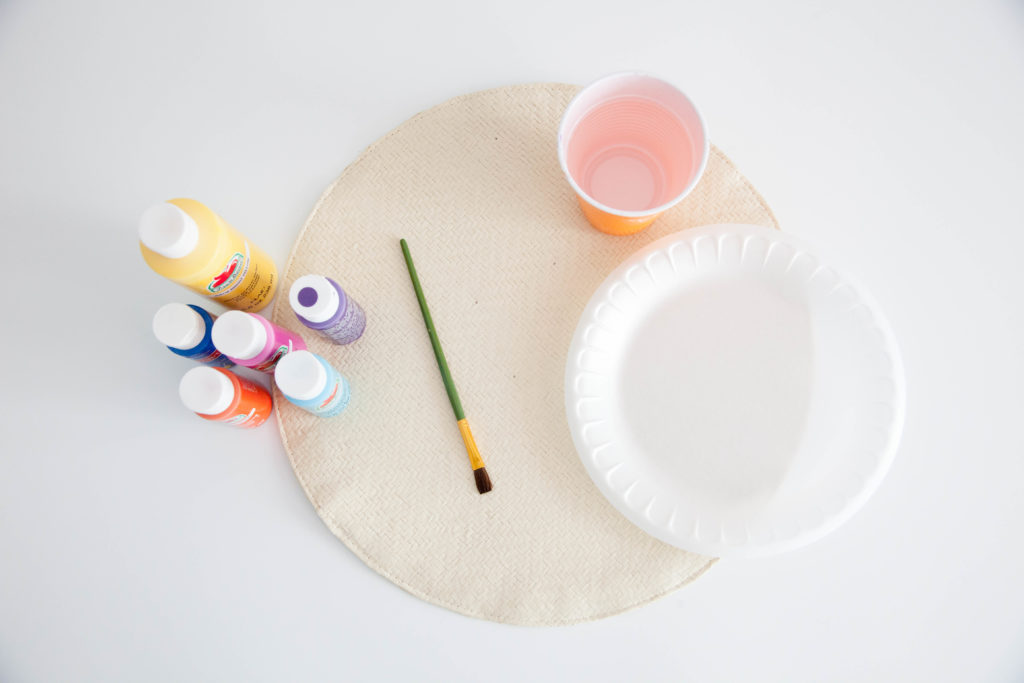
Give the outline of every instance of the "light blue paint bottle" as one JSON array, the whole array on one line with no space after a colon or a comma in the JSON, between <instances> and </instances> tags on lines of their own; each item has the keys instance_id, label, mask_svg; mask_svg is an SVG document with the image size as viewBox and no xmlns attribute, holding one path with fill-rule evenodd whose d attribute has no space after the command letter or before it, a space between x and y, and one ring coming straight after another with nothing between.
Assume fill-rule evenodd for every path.
<instances>
[{"instance_id":1,"label":"light blue paint bottle","mask_svg":"<svg viewBox=\"0 0 1024 683\"><path fill-rule=\"evenodd\" d=\"M323 358L307 350L298 350L285 355L278 363L274 370L274 379L278 388L289 402L320 417L331 417L341 412L348 405L351 393L348 381L332 366Z\"/></svg>"},{"instance_id":2,"label":"light blue paint bottle","mask_svg":"<svg viewBox=\"0 0 1024 683\"><path fill-rule=\"evenodd\" d=\"M211 332L215 317L200 306L170 303L161 307L154 316L152 325L155 336L175 354L209 366L229 368L234 366L234 362L215 348L211 336Z\"/></svg>"}]
</instances>

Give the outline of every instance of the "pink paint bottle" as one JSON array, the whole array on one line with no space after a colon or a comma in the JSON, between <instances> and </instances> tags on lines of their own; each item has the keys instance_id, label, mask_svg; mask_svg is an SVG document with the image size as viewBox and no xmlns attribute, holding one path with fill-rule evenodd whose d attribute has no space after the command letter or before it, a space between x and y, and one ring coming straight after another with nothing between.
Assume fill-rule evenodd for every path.
<instances>
[{"instance_id":1,"label":"pink paint bottle","mask_svg":"<svg viewBox=\"0 0 1024 683\"><path fill-rule=\"evenodd\" d=\"M258 314L235 311L228 311L217 318L212 329L212 339L216 349L240 366L271 373L281 357L294 350L303 350L308 348L300 335L273 324Z\"/></svg>"}]
</instances>

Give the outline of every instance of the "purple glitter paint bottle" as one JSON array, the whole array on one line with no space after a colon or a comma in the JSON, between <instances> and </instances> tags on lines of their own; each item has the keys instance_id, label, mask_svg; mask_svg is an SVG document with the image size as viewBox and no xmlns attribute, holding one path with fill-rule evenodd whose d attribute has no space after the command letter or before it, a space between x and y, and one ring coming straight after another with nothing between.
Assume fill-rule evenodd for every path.
<instances>
[{"instance_id":1,"label":"purple glitter paint bottle","mask_svg":"<svg viewBox=\"0 0 1024 683\"><path fill-rule=\"evenodd\" d=\"M362 335L366 325L366 318L363 310L335 281L320 275L310 274L301 277L294 281L289 292L289 302L300 322L307 327L317 331L336 344L347 344L356 340Z\"/></svg>"}]
</instances>

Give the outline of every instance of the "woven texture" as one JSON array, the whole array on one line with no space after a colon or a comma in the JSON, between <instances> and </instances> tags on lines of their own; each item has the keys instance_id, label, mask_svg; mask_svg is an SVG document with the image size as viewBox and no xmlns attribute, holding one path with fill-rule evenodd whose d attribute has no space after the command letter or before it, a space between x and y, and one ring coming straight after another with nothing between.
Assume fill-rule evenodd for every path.
<instances>
[{"instance_id":1,"label":"woven texture","mask_svg":"<svg viewBox=\"0 0 1024 683\"><path fill-rule=\"evenodd\" d=\"M368 325L362 340L343 348L306 333L311 349L331 361L352 383L352 403L338 418L318 419L277 398L282 438L298 479L327 527L369 566L415 596L473 617L526 625L567 624L609 616L661 597L700 576L715 560L670 547L636 529L601 496L576 456L566 422L563 385L566 354L577 320L594 289L627 255L669 232L707 223L736 222L778 226L764 201L721 152L713 148L704 177L691 195L643 232L626 238L601 234L588 226L559 168L556 149L557 123L577 86L536 83L461 96L413 118L371 146L322 196L297 240L284 276L283 293L302 274L319 273L335 278L366 310ZM457 388L494 484L494 492L479 496L398 245L407 237ZM284 296L279 296L273 314L276 323L300 330Z\"/></svg>"}]
</instances>

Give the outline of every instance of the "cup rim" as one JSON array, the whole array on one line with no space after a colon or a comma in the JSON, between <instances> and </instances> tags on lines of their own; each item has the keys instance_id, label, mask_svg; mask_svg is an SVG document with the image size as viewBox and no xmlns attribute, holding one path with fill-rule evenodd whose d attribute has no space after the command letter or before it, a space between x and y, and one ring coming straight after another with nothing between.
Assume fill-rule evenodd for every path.
<instances>
[{"instance_id":1,"label":"cup rim","mask_svg":"<svg viewBox=\"0 0 1024 683\"><path fill-rule=\"evenodd\" d=\"M558 131L558 151L559 163L566 178L575 192L590 205L602 211L613 215L630 218L640 218L659 214L669 209L688 195L700 180L706 167L710 151L710 144L705 120L699 109L690 97L674 84L663 79L645 72L635 71L620 71L603 76L583 87L570 101L562 115ZM575 103L591 88L606 81L625 77L640 77L661 82L679 93L693 109L698 122L703 141L699 166L688 184L682 189L680 193L662 205L653 208L633 211L612 208L595 199L578 185L569 171L566 156L566 145L561 144L565 135L566 116Z\"/></svg>"}]
</instances>

